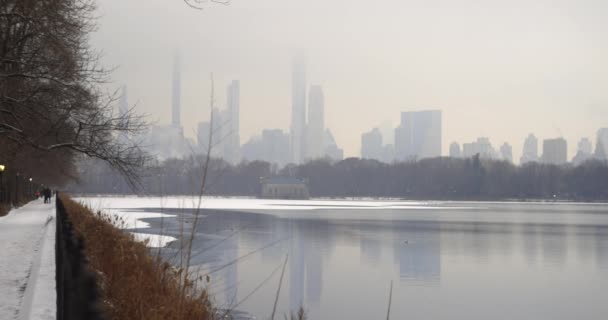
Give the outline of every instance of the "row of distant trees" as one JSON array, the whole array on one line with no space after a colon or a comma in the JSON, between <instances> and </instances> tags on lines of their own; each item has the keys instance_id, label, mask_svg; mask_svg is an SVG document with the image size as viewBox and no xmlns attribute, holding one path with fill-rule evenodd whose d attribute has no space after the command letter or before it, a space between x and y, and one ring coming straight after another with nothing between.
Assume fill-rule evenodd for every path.
<instances>
[{"instance_id":1,"label":"row of distant trees","mask_svg":"<svg viewBox=\"0 0 608 320\"><path fill-rule=\"evenodd\" d=\"M477 156L467 159L440 157L408 162L384 163L374 160L351 158L336 162L317 160L300 165L289 165L281 169L267 162L255 161L231 165L219 159L213 159L209 162L205 194L224 196L258 196L260 187L260 177L277 176L293 176L307 179L311 197L383 197L413 199L453 199L458 200L537 199L584 200L608 200L608 166L606 162L592 160L577 166L569 165L551 165L532 162L519 166L504 161L484 160ZM171 159L146 169L141 179L140 189L136 191L141 194L184 195L197 194L202 174L204 157L194 156L184 159ZM106 164L89 160L83 167L79 183L69 187L73 192L107 194L127 194L135 192L124 179Z\"/></svg>"}]
</instances>

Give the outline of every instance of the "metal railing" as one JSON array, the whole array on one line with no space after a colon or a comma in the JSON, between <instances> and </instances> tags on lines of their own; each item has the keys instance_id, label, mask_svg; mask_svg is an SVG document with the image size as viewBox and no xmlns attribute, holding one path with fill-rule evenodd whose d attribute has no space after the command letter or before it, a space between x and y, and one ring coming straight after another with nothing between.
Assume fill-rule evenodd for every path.
<instances>
[{"instance_id":1,"label":"metal railing","mask_svg":"<svg viewBox=\"0 0 608 320\"><path fill-rule=\"evenodd\" d=\"M90 320L105 319L100 307L100 297L95 275L87 268L88 263L84 251L84 242L82 238L77 235L68 216L64 205L58 195L56 201L56 277L57 299L57 319L60 320L92 319Z\"/></svg>"}]
</instances>

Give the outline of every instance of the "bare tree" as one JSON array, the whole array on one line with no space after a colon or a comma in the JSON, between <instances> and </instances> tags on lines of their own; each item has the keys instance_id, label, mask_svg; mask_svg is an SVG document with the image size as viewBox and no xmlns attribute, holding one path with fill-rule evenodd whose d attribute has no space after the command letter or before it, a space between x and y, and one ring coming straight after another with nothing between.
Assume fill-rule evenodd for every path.
<instances>
[{"instance_id":1,"label":"bare tree","mask_svg":"<svg viewBox=\"0 0 608 320\"><path fill-rule=\"evenodd\" d=\"M39 155L43 157L50 154L59 154L70 164L78 153L105 160L132 182L137 178L136 169L141 167L146 157L137 145L127 140L116 138L121 134L135 134L145 129L145 120L132 111L117 115L112 111L116 94L106 93L100 89L110 72L99 65L100 54L89 47L88 36L95 28L95 20L93 16L94 5L92 0L2 0L0 4L0 135L1 161L18 165L15 161L20 153L31 153L32 149L40 151Z\"/></svg>"}]
</instances>

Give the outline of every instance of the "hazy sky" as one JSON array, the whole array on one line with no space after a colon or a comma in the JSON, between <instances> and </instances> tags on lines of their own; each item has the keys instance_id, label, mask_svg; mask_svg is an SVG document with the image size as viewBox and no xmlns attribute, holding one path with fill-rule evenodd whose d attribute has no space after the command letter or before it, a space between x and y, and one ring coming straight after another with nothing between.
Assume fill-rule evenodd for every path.
<instances>
[{"instance_id":1,"label":"hazy sky","mask_svg":"<svg viewBox=\"0 0 608 320\"><path fill-rule=\"evenodd\" d=\"M569 158L573 157L579 138L588 136L595 143L596 129L608 126L608 0L462 0L395 0L375 1L353 0L233 0L230 6L210 5L203 11L193 10L180 0L99 0L99 29L92 37L92 46L105 52L104 65L118 67L113 76L113 87L128 84L130 102L162 124L170 124L171 78L172 56L179 50L182 62L182 121L186 135L194 137L196 123L208 117L210 73L214 72L219 106L225 106L226 87L230 79L241 80L241 142L265 128L289 129L291 106L291 59L298 50L305 50L308 61L308 83L322 85L325 93L326 123L347 156L359 156L361 133L381 124L398 125L401 110L443 109L443 150L446 155L451 141L469 142L480 136L488 136L497 149L506 140L513 145L515 158L519 159L524 138L532 131L541 139L563 135L569 142Z\"/></svg>"}]
</instances>

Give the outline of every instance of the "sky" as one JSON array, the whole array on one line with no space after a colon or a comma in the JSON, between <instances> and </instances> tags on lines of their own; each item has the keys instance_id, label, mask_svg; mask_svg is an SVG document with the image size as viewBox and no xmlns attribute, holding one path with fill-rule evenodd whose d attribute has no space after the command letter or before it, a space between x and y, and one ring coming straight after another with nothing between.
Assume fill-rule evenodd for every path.
<instances>
[{"instance_id":1,"label":"sky","mask_svg":"<svg viewBox=\"0 0 608 320\"><path fill-rule=\"evenodd\" d=\"M291 113L291 61L298 52L304 52L308 62L308 84L324 86L326 124L347 156L360 156L361 133L376 127L396 127L402 111L437 109L443 110L443 153L447 155L450 142L470 142L481 136L489 137L496 150L505 140L513 146L515 159L519 159L525 137L531 132L541 139L563 136L568 142L570 159L580 138L587 137L594 143L597 129L608 125L608 1L602 0L391 0L375 1L353 0L232 0L229 6L207 3L204 10L191 9L181 0L97 0L98 29L91 37L91 46L103 52L102 64L116 68L108 85L110 91L126 83L130 103L158 124L170 124L171 72L174 55L179 52L182 65L182 122L186 136L195 137L196 124L209 118L210 74L214 75L218 106L225 107L226 86L233 78L241 81L241 143L265 128L289 129Z\"/></svg>"}]
</instances>

